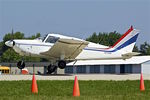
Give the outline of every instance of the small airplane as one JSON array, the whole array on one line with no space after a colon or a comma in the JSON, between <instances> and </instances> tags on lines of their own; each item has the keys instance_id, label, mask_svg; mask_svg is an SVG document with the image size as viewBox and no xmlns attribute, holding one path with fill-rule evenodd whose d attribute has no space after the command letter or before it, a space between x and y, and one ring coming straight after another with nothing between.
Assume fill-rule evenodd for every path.
<instances>
[{"instance_id":1,"label":"small airplane","mask_svg":"<svg viewBox=\"0 0 150 100\"><path fill-rule=\"evenodd\" d=\"M125 34L111 47L106 46L90 42L80 39L72 37L65 36L57 34L48 34L42 39L40 38L32 40L19 40L17 39L6 41L5 44L6 45L13 48L15 51L16 52L23 56L41 57L42 58L50 59L51 63L48 67L48 69L47 67L48 73L53 73L57 68L58 67L62 69L64 69L66 66L66 62L68 61L87 60L96 60L115 59L127 59L132 58L130 57L140 54L132 51L136 42L137 38L139 34L139 30L133 29L132 25ZM22 60L21 60L17 63L17 67L22 70L25 66L25 62Z\"/></svg>"}]
</instances>

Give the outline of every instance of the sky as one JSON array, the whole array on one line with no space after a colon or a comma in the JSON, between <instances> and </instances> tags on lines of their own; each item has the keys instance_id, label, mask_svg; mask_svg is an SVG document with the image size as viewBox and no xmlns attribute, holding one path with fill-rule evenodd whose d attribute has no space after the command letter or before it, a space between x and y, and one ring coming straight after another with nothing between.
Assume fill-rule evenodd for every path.
<instances>
[{"instance_id":1,"label":"sky","mask_svg":"<svg viewBox=\"0 0 150 100\"><path fill-rule=\"evenodd\" d=\"M30 36L35 34L39 32L43 35L42 36L51 32L60 33L64 35L71 36L83 39L85 39L90 36L94 32L111 32L116 31L122 34L126 32L131 25L135 28L140 30L140 34L138 39L137 41L137 45L141 44L146 41L150 44L150 0L0 0L0 41L2 41L4 35L7 33L11 32L12 28L15 32L18 31L23 32L26 36Z\"/></svg>"}]
</instances>

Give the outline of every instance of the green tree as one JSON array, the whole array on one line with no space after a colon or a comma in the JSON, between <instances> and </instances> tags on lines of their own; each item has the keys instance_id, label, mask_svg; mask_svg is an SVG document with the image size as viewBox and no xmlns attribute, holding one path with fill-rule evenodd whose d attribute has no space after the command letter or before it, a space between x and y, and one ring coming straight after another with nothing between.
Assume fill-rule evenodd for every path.
<instances>
[{"instance_id":1,"label":"green tree","mask_svg":"<svg viewBox=\"0 0 150 100\"><path fill-rule=\"evenodd\" d=\"M140 52L138 46L135 45L133 49L133 52Z\"/></svg>"},{"instance_id":2,"label":"green tree","mask_svg":"<svg viewBox=\"0 0 150 100\"><path fill-rule=\"evenodd\" d=\"M29 39L35 39L40 37L41 35L42 34L38 33L35 35L31 35L33 36L26 38Z\"/></svg>"},{"instance_id":3,"label":"green tree","mask_svg":"<svg viewBox=\"0 0 150 100\"><path fill-rule=\"evenodd\" d=\"M2 54L1 59L2 62L12 62L17 61L22 57L18 56L20 55L16 53L13 49L10 48L8 49Z\"/></svg>"},{"instance_id":4,"label":"green tree","mask_svg":"<svg viewBox=\"0 0 150 100\"><path fill-rule=\"evenodd\" d=\"M104 32L103 33L99 32L98 36L95 32L91 35L93 36L91 36L85 40L92 42L97 43L104 45L111 46L121 37L121 34L120 34L115 31L113 32L108 33Z\"/></svg>"},{"instance_id":5,"label":"green tree","mask_svg":"<svg viewBox=\"0 0 150 100\"><path fill-rule=\"evenodd\" d=\"M6 34L3 39L3 42L5 42L12 39L23 39L24 37L24 33L19 32L15 32L13 35L10 33Z\"/></svg>"},{"instance_id":6,"label":"green tree","mask_svg":"<svg viewBox=\"0 0 150 100\"><path fill-rule=\"evenodd\" d=\"M41 61L41 58L39 57L33 57L29 56L25 56L23 57L25 62L37 62Z\"/></svg>"},{"instance_id":7,"label":"green tree","mask_svg":"<svg viewBox=\"0 0 150 100\"><path fill-rule=\"evenodd\" d=\"M141 44L140 47L140 51L142 54L143 55L150 55L150 45L146 42L143 43L145 44Z\"/></svg>"},{"instance_id":8,"label":"green tree","mask_svg":"<svg viewBox=\"0 0 150 100\"><path fill-rule=\"evenodd\" d=\"M99 41L98 37L95 31L92 35L93 36L91 36L85 40L92 42L97 43L99 42Z\"/></svg>"},{"instance_id":9,"label":"green tree","mask_svg":"<svg viewBox=\"0 0 150 100\"><path fill-rule=\"evenodd\" d=\"M114 32L110 32L108 36L108 43L109 41L108 45L110 46L113 46L119 39L122 35L118 33L115 31Z\"/></svg>"},{"instance_id":10,"label":"green tree","mask_svg":"<svg viewBox=\"0 0 150 100\"><path fill-rule=\"evenodd\" d=\"M2 55L3 51L2 53L3 44L4 46L3 42L0 42L0 55Z\"/></svg>"}]
</instances>

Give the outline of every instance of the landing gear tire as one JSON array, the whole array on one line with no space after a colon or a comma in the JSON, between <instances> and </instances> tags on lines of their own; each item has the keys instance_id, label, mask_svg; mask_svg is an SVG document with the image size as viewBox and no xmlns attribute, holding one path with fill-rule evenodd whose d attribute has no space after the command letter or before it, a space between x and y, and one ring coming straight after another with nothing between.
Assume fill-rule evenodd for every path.
<instances>
[{"instance_id":1,"label":"landing gear tire","mask_svg":"<svg viewBox=\"0 0 150 100\"><path fill-rule=\"evenodd\" d=\"M17 63L17 67L20 69L21 69L25 68L25 62L24 61L20 61Z\"/></svg>"},{"instance_id":2,"label":"landing gear tire","mask_svg":"<svg viewBox=\"0 0 150 100\"><path fill-rule=\"evenodd\" d=\"M55 71L57 68L57 66L53 65L49 65L47 69L48 70L47 74L51 74L51 73L55 72Z\"/></svg>"},{"instance_id":3,"label":"landing gear tire","mask_svg":"<svg viewBox=\"0 0 150 100\"><path fill-rule=\"evenodd\" d=\"M62 60L61 59L58 63L58 67L61 69L64 69L66 66L66 62Z\"/></svg>"}]
</instances>

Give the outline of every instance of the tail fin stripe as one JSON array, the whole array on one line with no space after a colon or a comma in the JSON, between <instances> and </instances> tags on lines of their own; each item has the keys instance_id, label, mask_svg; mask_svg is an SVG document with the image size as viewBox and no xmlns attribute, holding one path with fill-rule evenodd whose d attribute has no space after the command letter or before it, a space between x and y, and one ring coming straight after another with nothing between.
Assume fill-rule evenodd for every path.
<instances>
[{"instance_id":1,"label":"tail fin stripe","mask_svg":"<svg viewBox=\"0 0 150 100\"><path fill-rule=\"evenodd\" d=\"M135 42L136 42L137 38L139 34L138 32L134 37L131 38L127 41L121 45L117 48L113 50L101 50L88 48L84 48L84 50L98 51L105 52L114 52L119 50Z\"/></svg>"},{"instance_id":2,"label":"tail fin stripe","mask_svg":"<svg viewBox=\"0 0 150 100\"><path fill-rule=\"evenodd\" d=\"M114 47L124 38L133 30L133 29L132 25L131 27L119 40L111 47L113 48Z\"/></svg>"},{"instance_id":3,"label":"tail fin stripe","mask_svg":"<svg viewBox=\"0 0 150 100\"><path fill-rule=\"evenodd\" d=\"M139 34L140 33L137 34L133 37L120 46L116 49L119 50L135 42L136 41Z\"/></svg>"}]
</instances>

